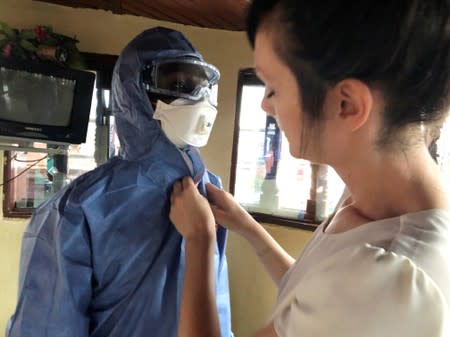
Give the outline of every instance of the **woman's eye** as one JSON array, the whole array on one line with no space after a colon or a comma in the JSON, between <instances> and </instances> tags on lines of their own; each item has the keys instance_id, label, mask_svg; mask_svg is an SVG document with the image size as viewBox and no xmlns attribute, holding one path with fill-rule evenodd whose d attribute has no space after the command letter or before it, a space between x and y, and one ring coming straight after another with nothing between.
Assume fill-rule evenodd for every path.
<instances>
[{"instance_id":1,"label":"woman's eye","mask_svg":"<svg viewBox=\"0 0 450 337\"><path fill-rule=\"evenodd\" d=\"M270 90L266 96L267 99L272 98L270 97L274 96L275 92L272 90Z\"/></svg>"}]
</instances>

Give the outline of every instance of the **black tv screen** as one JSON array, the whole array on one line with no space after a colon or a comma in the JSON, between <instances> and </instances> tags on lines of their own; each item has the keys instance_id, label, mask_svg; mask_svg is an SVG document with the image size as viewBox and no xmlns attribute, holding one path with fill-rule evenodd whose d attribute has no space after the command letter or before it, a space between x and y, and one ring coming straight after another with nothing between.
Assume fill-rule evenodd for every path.
<instances>
[{"instance_id":1,"label":"black tv screen","mask_svg":"<svg viewBox=\"0 0 450 337\"><path fill-rule=\"evenodd\" d=\"M78 144L85 142L95 75L90 72L71 69L55 64L39 62L20 62L0 57L0 135L3 139L8 137L19 138L29 138L42 141Z\"/></svg>"}]
</instances>

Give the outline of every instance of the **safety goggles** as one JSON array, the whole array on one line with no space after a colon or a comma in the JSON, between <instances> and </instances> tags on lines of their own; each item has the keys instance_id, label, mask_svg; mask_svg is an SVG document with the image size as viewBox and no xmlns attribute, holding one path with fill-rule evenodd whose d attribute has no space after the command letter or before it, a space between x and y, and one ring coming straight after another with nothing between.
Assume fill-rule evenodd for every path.
<instances>
[{"instance_id":1,"label":"safety goggles","mask_svg":"<svg viewBox=\"0 0 450 337\"><path fill-rule=\"evenodd\" d=\"M144 68L143 77L144 84L146 91L150 94L155 94L178 98L183 98L195 101L207 97L213 105L217 105L217 84L220 74L217 68L207 63L191 58L172 58L174 59L156 60L149 64Z\"/></svg>"}]
</instances>

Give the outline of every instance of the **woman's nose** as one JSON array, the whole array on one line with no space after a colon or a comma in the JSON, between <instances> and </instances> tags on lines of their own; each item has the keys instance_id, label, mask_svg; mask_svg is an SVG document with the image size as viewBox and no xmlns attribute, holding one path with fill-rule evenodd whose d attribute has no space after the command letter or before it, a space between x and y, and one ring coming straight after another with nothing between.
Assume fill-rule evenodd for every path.
<instances>
[{"instance_id":1,"label":"woman's nose","mask_svg":"<svg viewBox=\"0 0 450 337\"><path fill-rule=\"evenodd\" d=\"M261 107L267 114L271 116L275 116L275 113L271 103L267 101L269 100L268 99L264 97L261 103Z\"/></svg>"}]
</instances>

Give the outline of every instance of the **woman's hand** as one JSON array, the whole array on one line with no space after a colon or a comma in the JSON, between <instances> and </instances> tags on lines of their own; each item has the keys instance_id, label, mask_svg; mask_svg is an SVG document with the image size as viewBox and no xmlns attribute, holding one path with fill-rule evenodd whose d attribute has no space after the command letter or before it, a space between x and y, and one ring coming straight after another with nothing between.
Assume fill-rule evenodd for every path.
<instances>
[{"instance_id":1,"label":"woman's hand","mask_svg":"<svg viewBox=\"0 0 450 337\"><path fill-rule=\"evenodd\" d=\"M208 202L199 192L191 177L186 177L174 184L171 196L171 209L169 215L170 219L177 229L180 234L187 240L194 239L211 239L215 238L216 229L214 217Z\"/></svg>"},{"instance_id":2,"label":"woman's hand","mask_svg":"<svg viewBox=\"0 0 450 337\"><path fill-rule=\"evenodd\" d=\"M235 200L231 194L224 191L211 184L206 184L206 186L208 197L216 222L226 228L237 232L243 234L254 225L257 225L256 221L249 215L247 211L240 206Z\"/></svg>"}]
</instances>

